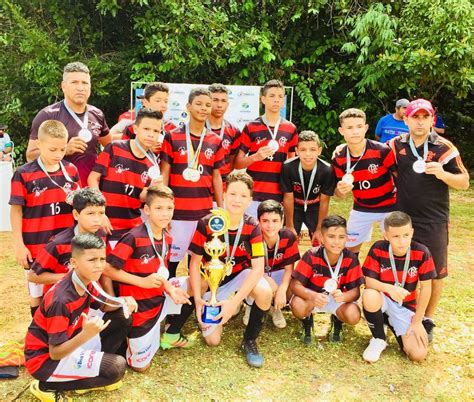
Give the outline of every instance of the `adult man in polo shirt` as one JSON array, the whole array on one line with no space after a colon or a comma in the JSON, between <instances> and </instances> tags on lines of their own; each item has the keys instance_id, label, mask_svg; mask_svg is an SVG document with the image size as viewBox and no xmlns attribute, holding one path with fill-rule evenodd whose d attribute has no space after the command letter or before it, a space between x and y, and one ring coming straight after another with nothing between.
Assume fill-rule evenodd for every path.
<instances>
[{"instance_id":1,"label":"adult man in polo shirt","mask_svg":"<svg viewBox=\"0 0 474 402\"><path fill-rule=\"evenodd\" d=\"M27 160L31 161L38 157L39 153L36 143L39 125L46 120L59 120L66 126L69 135L65 159L74 164L78 169L82 184L86 185L88 176L95 164L97 157L97 146L99 142L103 147L111 141L111 137L103 112L99 109L87 103L91 93L91 81L88 67L79 61L67 64L64 68L61 86L64 96L64 100L48 106L40 111L34 119L32 125L26 154Z\"/></svg>"},{"instance_id":2,"label":"adult man in polo shirt","mask_svg":"<svg viewBox=\"0 0 474 402\"><path fill-rule=\"evenodd\" d=\"M398 208L411 216L414 232L413 239L425 245L429 248L434 260L437 276L433 281L431 297L425 313L424 325L431 341L434 324L432 318L440 298L442 289L442 279L447 276L447 255L449 211L449 188L460 189L467 189L469 185L469 175L463 164L458 151L452 143L439 135L433 130L435 111L429 100L418 99L409 103L404 119L410 132L393 139L389 143L396 156L398 168L398 176L396 182Z\"/></svg>"},{"instance_id":3,"label":"adult man in polo shirt","mask_svg":"<svg viewBox=\"0 0 474 402\"><path fill-rule=\"evenodd\" d=\"M385 143L391 139L408 132L408 128L404 121L405 110L409 103L407 99L402 98L402 99L397 100L395 107L395 113L387 115L381 118L377 124L375 131L375 139L380 142Z\"/></svg>"}]
</instances>

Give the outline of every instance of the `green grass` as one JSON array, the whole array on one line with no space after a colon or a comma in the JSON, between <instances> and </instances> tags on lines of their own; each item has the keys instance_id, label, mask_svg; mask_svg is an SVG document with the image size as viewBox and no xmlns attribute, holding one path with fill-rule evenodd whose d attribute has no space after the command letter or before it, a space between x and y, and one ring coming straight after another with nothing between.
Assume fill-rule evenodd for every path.
<instances>
[{"instance_id":1,"label":"green grass","mask_svg":"<svg viewBox=\"0 0 474 402\"><path fill-rule=\"evenodd\" d=\"M289 312L285 313L289 326L284 330L275 330L268 318L258 342L266 362L262 369L249 369L238 349L243 331L240 315L225 327L222 345L214 348L205 347L197 332L198 342L192 349L161 351L155 356L151 369L145 374L138 374L128 370L124 379L124 388L111 393L93 393L74 400L226 400L230 399L249 400L340 400L388 399L393 400L472 400L474 396L473 357L474 336L472 322L474 316L472 304L474 293L472 285L474 278L471 263L474 259L472 243L474 227L472 203L474 191L452 192L451 227L449 255L449 276L445 282L445 289L436 318L435 337L426 361L420 364L412 364L400 353L394 338L390 334L388 347L377 364L371 365L364 363L361 356L370 336L364 321L352 328L345 328L343 342L335 346L322 339L305 348L300 339L301 324ZM10 234L0 234L0 333L2 341L22 339L29 323L29 312L22 270L15 265ZM22 369L19 379L0 382L0 400L34 400L27 389L31 377ZM348 216L350 202L331 201L331 212ZM328 315L316 315L315 319L316 331L322 335L329 320ZM185 328L188 333L196 330L195 322L189 322ZM374 233L373 240L379 239L380 233L377 229ZM364 245L362 256L368 251L369 245Z\"/></svg>"}]
</instances>

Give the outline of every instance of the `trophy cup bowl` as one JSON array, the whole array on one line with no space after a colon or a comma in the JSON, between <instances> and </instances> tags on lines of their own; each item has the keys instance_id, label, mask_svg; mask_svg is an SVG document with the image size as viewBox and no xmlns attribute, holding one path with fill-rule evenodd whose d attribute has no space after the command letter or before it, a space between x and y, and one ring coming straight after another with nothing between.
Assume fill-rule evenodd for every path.
<instances>
[{"instance_id":1,"label":"trophy cup bowl","mask_svg":"<svg viewBox=\"0 0 474 402\"><path fill-rule=\"evenodd\" d=\"M217 292L219 285L225 276L229 274L229 265L218 258L226 252L226 244L217 237L228 231L229 224L229 217L227 211L220 208L211 211L212 215L209 221L208 225L212 233L212 239L204 244L204 250L212 259L205 263L201 263L201 276L207 281L211 295L209 302L211 306L204 306L202 316L203 323L218 323L222 321L213 319L220 313L222 307L216 306L217 300Z\"/></svg>"}]
</instances>

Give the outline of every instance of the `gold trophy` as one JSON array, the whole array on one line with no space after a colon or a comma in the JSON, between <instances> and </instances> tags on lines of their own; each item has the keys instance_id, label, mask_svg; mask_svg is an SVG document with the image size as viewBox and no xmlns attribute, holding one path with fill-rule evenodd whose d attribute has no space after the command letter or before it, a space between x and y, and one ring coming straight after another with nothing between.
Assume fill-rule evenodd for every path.
<instances>
[{"instance_id":1,"label":"gold trophy","mask_svg":"<svg viewBox=\"0 0 474 402\"><path fill-rule=\"evenodd\" d=\"M222 320L216 320L213 318L221 312L221 306L216 306L217 300L216 296L219 285L224 278L232 272L232 264L229 262L225 263L218 258L226 252L226 244L219 239L219 236L227 232L229 227L230 221L229 213L225 209L220 208L211 210L212 214L207 225L212 233L212 239L204 244L204 249L207 254L211 256L211 260L205 263L201 263L201 275L208 283L211 295L210 302L210 306L204 306L202 316L203 323L218 323Z\"/></svg>"}]
</instances>

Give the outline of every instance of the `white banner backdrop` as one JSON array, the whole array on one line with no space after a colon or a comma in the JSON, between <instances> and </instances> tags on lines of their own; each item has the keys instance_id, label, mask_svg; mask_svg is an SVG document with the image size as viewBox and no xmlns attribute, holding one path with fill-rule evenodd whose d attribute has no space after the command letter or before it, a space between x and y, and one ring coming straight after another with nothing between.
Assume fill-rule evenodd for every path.
<instances>
[{"instance_id":1,"label":"white banner backdrop","mask_svg":"<svg viewBox=\"0 0 474 402\"><path fill-rule=\"evenodd\" d=\"M241 129L249 122L253 120L260 115L260 86L248 86L226 85L229 91L229 106L224 118ZM167 83L170 89L169 96L168 110L164 117L177 125L187 119L186 106L189 94L192 88L201 87L209 87L205 84L189 84ZM143 94L144 87L148 82L132 82L131 87L131 108L135 105L137 113L141 106L141 101L137 97ZM290 102L288 102L288 94L285 98L285 105L282 109L281 113L282 117L291 120L292 109L293 91L293 87L286 87L287 93L290 92ZM289 105L289 117L287 117L287 111Z\"/></svg>"}]
</instances>

